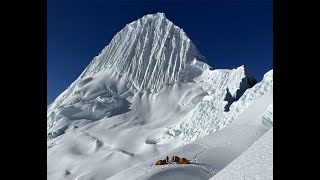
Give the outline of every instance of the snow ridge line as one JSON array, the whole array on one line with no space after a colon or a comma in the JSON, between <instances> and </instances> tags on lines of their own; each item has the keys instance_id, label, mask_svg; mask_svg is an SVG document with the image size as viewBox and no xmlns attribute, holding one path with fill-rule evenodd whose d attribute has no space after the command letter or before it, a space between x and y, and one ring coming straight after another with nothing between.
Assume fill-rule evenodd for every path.
<instances>
[{"instance_id":1,"label":"snow ridge line","mask_svg":"<svg viewBox=\"0 0 320 180\"><path fill-rule=\"evenodd\" d=\"M207 149L209 148L204 145L200 143L191 143L189 144L194 144L202 146Z\"/></svg>"},{"instance_id":2,"label":"snow ridge line","mask_svg":"<svg viewBox=\"0 0 320 180\"><path fill-rule=\"evenodd\" d=\"M196 159L198 155L202 153L209 148L206 148L200 152L197 154L196 154L194 158L193 158L196 163L197 161L197 159Z\"/></svg>"},{"instance_id":3,"label":"snow ridge line","mask_svg":"<svg viewBox=\"0 0 320 180\"><path fill-rule=\"evenodd\" d=\"M190 143L193 144L199 145L205 148L200 152L196 154L194 158L190 159L193 160L195 161L193 162L197 162L197 159L196 159L198 155L202 153L208 149L209 148L204 145L200 143Z\"/></svg>"},{"instance_id":4,"label":"snow ridge line","mask_svg":"<svg viewBox=\"0 0 320 180\"><path fill-rule=\"evenodd\" d=\"M190 165L196 167L200 169L209 175L213 175L213 174L217 173L217 170L213 170L202 166L200 165L196 165L192 164Z\"/></svg>"},{"instance_id":5,"label":"snow ridge line","mask_svg":"<svg viewBox=\"0 0 320 180\"><path fill-rule=\"evenodd\" d=\"M205 149L200 152L197 154L196 154L194 158L192 158L196 163L197 161L197 159L196 159L198 156L199 155L208 149L210 148L200 143L189 143L191 144L195 144L200 145L205 148ZM211 148L219 147L224 146L230 144L230 142L225 143L223 144L210 147Z\"/></svg>"}]
</instances>

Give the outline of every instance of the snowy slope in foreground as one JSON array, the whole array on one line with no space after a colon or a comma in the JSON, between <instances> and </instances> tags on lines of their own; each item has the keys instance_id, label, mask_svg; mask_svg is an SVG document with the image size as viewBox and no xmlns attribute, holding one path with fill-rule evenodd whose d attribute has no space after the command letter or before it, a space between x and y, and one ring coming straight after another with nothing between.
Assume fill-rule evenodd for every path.
<instances>
[{"instance_id":1,"label":"snowy slope in foreground","mask_svg":"<svg viewBox=\"0 0 320 180\"><path fill-rule=\"evenodd\" d=\"M252 101L248 108L241 113L230 125L220 130L206 136L198 139L190 143L164 153L159 156L152 158L148 161L139 164L121 172L109 178L110 180L117 179L167 179L208 179L224 168L250 147L250 146L268 131L269 127L266 127L263 122L266 118L264 116L273 102L273 91L271 87L266 93ZM167 155L170 156L175 155L191 159L193 163L188 165L176 165L154 166L153 164L159 159L164 159ZM253 93L254 88L247 91L244 95L248 95ZM269 79L270 75L272 75L272 71L266 74L265 79ZM262 86L259 82L256 86L261 88ZM186 175L179 176L184 173Z\"/></svg>"},{"instance_id":2,"label":"snowy slope in foreground","mask_svg":"<svg viewBox=\"0 0 320 180\"><path fill-rule=\"evenodd\" d=\"M272 128L256 142L246 151L239 157L231 163L225 168L212 178L209 180L223 180L227 179L229 180L250 179L269 180L273 179L273 130Z\"/></svg>"}]
</instances>

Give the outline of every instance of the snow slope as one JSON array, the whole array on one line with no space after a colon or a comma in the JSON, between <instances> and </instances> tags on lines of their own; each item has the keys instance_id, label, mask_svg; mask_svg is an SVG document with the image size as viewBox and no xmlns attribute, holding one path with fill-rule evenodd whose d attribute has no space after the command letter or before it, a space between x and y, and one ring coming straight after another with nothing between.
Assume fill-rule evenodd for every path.
<instances>
[{"instance_id":1,"label":"snow slope","mask_svg":"<svg viewBox=\"0 0 320 180\"><path fill-rule=\"evenodd\" d=\"M60 126L65 127L61 136L57 136L48 142L48 179L73 179L81 177L89 177L97 179L103 179L108 177L137 163L142 162L161 153L182 145L182 140L186 135L176 125L190 119L187 116L208 93L203 90L202 83L183 83L166 86L157 93L144 93L138 92L132 96L128 96L127 100L129 104L128 112L99 120L93 121L84 118L74 119L70 119L70 117L64 117L52 130ZM85 110L86 106L77 105ZM72 172L65 176L65 171ZM87 110L88 111L94 114L94 112ZM62 123L67 122L66 125Z\"/></svg>"},{"instance_id":2,"label":"snow slope","mask_svg":"<svg viewBox=\"0 0 320 180\"><path fill-rule=\"evenodd\" d=\"M273 128L272 128L256 142L246 151L216 175L209 180L222 180L229 179L227 180L250 179L269 180L273 179Z\"/></svg>"},{"instance_id":3,"label":"snow slope","mask_svg":"<svg viewBox=\"0 0 320 180\"><path fill-rule=\"evenodd\" d=\"M93 179L98 180L108 178L119 172L167 152L196 140L216 131L225 128L247 110L255 100L265 96L272 88L272 71L267 73L262 82L255 85L256 81L248 69L244 66L228 70L220 69L210 70L209 66L205 63L206 59L201 55L191 41L182 30L167 19L163 13L158 13L145 16L125 26L100 53L91 62L83 72L47 109L47 138L47 179ZM272 107L269 103L269 110L264 109L264 124L272 125ZM202 145L191 145L202 150Z\"/></svg>"},{"instance_id":4,"label":"snow slope","mask_svg":"<svg viewBox=\"0 0 320 180\"><path fill-rule=\"evenodd\" d=\"M272 70L264 76L264 80L245 92L244 97L248 97L250 94L257 97L253 100L248 100L249 98L243 98L250 102L250 105L228 126L220 130L198 139L190 143L164 153L145 162L139 164L117 174L108 179L128 179L159 179L163 178L170 179L184 179L192 172L193 176L188 177L192 179L194 175L199 179L208 179L223 169L245 151L256 141L268 131L268 127L263 124L264 118L263 116L273 102L273 96L272 83L269 83L269 89L263 84L268 84L272 75ZM186 165L181 165L171 164L163 166L155 166L154 163L159 159L163 159L167 156L172 156L177 155L192 160L192 164ZM266 89L268 89L263 95L258 94ZM185 176L179 175L186 172ZM245 103L244 99L241 103Z\"/></svg>"}]
</instances>

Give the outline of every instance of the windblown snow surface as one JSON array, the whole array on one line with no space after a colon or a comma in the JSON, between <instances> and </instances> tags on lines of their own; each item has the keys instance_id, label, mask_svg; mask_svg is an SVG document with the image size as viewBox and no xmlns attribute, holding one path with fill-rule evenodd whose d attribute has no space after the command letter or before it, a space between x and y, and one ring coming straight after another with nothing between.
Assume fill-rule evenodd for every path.
<instances>
[{"instance_id":1,"label":"windblown snow surface","mask_svg":"<svg viewBox=\"0 0 320 180\"><path fill-rule=\"evenodd\" d=\"M126 179L162 179L168 176L177 179L209 179L235 159L272 127L272 89L273 85L272 70L266 73L262 81L257 84L254 77L246 67L242 66L232 69L212 69L183 30L176 26L161 13L147 15L125 26L98 55L91 62L78 78L62 93L55 100L47 109L47 179L52 180L75 179L79 180ZM155 161L172 154L192 159L193 164L183 165L152 166Z\"/></svg>"},{"instance_id":2,"label":"windblown snow surface","mask_svg":"<svg viewBox=\"0 0 320 180\"><path fill-rule=\"evenodd\" d=\"M272 128L265 134L246 151L230 164L210 180L226 180L224 179L232 180L247 179L251 179L268 180L273 179L273 128Z\"/></svg>"}]
</instances>

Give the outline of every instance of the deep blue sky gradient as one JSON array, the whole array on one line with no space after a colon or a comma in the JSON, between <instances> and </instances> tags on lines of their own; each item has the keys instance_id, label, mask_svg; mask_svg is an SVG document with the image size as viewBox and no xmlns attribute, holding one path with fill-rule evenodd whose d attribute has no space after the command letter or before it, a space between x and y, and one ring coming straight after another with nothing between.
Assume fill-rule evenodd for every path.
<instances>
[{"instance_id":1,"label":"deep blue sky gradient","mask_svg":"<svg viewBox=\"0 0 320 180\"><path fill-rule=\"evenodd\" d=\"M259 81L268 70L272 69L273 54L272 0L181 0L48 0L47 15L47 23L48 31L47 42L47 69L48 77L47 81L48 93L47 103L48 105L75 80L90 62L111 40L113 36L127 24L147 14L159 12L164 12L167 18L175 24L183 29L199 50L208 60L211 66L218 69L225 68L231 69L245 64L252 72Z\"/></svg>"}]
</instances>

